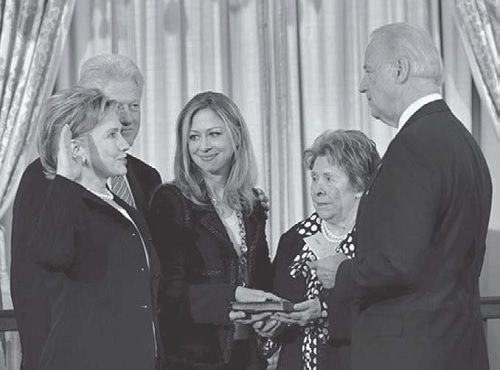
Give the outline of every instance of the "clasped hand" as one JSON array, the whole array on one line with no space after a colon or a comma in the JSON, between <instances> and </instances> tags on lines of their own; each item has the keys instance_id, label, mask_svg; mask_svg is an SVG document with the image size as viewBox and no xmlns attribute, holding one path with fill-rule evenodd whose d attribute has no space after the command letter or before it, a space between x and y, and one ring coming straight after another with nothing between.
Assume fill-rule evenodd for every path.
<instances>
[{"instance_id":1,"label":"clasped hand","mask_svg":"<svg viewBox=\"0 0 500 370\"><path fill-rule=\"evenodd\" d=\"M332 289L335 284L335 280L337 271L341 263L349 258L342 253L336 253L334 255L317 260L308 262L308 267L315 271L317 275L319 280L322 284L325 289Z\"/></svg>"},{"instance_id":2,"label":"clasped hand","mask_svg":"<svg viewBox=\"0 0 500 370\"><path fill-rule=\"evenodd\" d=\"M240 286L236 288L235 295L235 300L238 302L263 302L267 300L272 300L277 301L282 299L271 293L256 289L246 288ZM238 323L245 324L252 324L257 321L263 320L267 317L271 316L271 312L266 312L255 314L248 315L246 312L240 311L230 311L229 316L230 320Z\"/></svg>"},{"instance_id":3,"label":"clasped hand","mask_svg":"<svg viewBox=\"0 0 500 370\"><path fill-rule=\"evenodd\" d=\"M258 320L253 323L253 327L257 334L263 337L270 338L275 336L281 329L287 325L297 325L304 326L313 320L321 317L321 305L319 299L315 298L298 303L294 305L293 312L286 313L284 312L277 312Z\"/></svg>"}]
</instances>

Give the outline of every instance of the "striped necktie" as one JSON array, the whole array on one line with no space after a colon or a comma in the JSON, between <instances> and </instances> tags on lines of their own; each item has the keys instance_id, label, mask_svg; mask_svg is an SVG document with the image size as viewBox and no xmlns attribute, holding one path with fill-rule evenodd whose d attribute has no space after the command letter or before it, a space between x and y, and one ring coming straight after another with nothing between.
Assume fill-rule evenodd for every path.
<instances>
[{"instance_id":1,"label":"striped necktie","mask_svg":"<svg viewBox=\"0 0 500 370\"><path fill-rule=\"evenodd\" d=\"M131 207L136 208L136 205L133 196L129 187L127 183L124 175L120 175L112 178L111 181L111 191L120 198L130 205Z\"/></svg>"}]
</instances>

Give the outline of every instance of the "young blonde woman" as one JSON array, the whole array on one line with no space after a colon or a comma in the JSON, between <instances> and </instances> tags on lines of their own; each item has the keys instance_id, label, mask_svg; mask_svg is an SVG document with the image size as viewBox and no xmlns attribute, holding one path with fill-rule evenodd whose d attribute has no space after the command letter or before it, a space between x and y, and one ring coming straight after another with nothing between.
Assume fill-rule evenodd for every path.
<instances>
[{"instance_id":1,"label":"young blonde woman","mask_svg":"<svg viewBox=\"0 0 500 370\"><path fill-rule=\"evenodd\" d=\"M182 110L177 120L177 142L174 171L176 180L160 187L153 196L150 213L150 225L154 242L158 249L163 272L163 287L160 293L160 324L163 335L166 369L261 369L264 365L257 355L256 336L249 322L230 310L230 301L261 301L275 296L262 290L270 288L271 272L265 233L266 214L254 188L257 175L254 156L246 124L235 103L225 95L213 92L204 92L193 97Z\"/></svg>"}]
</instances>

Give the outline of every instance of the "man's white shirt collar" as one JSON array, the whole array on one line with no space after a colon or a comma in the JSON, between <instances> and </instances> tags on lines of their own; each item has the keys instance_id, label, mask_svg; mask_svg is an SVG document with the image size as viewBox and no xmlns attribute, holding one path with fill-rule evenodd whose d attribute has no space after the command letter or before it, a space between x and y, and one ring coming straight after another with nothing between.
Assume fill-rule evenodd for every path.
<instances>
[{"instance_id":1,"label":"man's white shirt collar","mask_svg":"<svg viewBox=\"0 0 500 370\"><path fill-rule=\"evenodd\" d=\"M408 106L405 110L400 117L396 135L398 133L414 113L415 113L424 106L429 103L437 100L441 100L442 96L438 93L434 93L422 97L418 99Z\"/></svg>"}]
</instances>

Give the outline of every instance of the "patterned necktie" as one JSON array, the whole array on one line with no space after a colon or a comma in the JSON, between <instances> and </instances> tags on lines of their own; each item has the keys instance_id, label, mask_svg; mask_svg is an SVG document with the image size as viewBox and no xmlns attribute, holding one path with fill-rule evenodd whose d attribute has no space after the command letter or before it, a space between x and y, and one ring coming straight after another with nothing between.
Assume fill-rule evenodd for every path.
<instances>
[{"instance_id":1,"label":"patterned necktie","mask_svg":"<svg viewBox=\"0 0 500 370\"><path fill-rule=\"evenodd\" d=\"M124 175L120 175L112 178L111 181L111 191L116 195L127 203L134 208L137 208L132 194L127 183Z\"/></svg>"}]
</instances>

